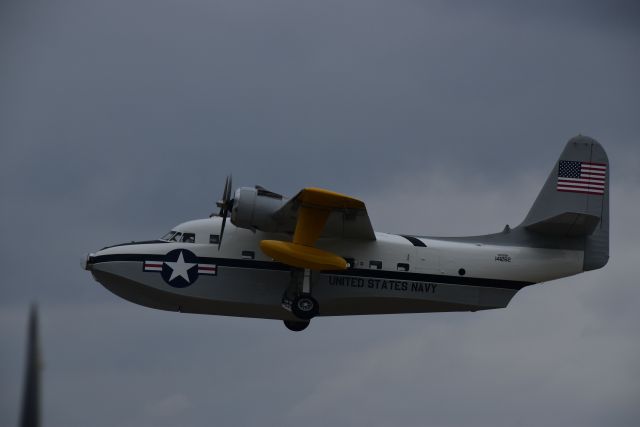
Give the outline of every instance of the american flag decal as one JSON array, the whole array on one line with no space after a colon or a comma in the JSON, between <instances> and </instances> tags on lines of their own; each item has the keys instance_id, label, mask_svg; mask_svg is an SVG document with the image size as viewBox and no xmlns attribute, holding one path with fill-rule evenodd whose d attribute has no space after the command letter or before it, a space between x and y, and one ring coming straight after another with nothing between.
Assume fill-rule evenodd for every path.
<instances>
[{"instance_id":1,"label":"american flag decal","mask_svg":"<svg viewBox=\"0 0 640 427\"><path fill-rule=\"evenodd\" d=\"M560 160L558 170L557 191L599 195L604 194L607 165L603 163L586 162L578 161L568 161Z\"/></svg>"}]
</instances>

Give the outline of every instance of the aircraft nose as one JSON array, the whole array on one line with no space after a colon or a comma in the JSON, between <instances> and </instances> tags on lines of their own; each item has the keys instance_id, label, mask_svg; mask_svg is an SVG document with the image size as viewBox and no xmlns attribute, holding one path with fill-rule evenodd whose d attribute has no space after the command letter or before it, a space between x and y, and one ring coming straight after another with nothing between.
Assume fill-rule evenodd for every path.
<instances>
[{"instance_id":1,"label":"aircraft nose","mask_svg":"<svg viewBox=\"0 0 640 427\"><path fill-rule=\"evenodd\" d=\"M81 263L80 261L81 267L85 270L89 271L91 270L93 253L89 253L81 257Z\"/></svg>"}]
</instances>

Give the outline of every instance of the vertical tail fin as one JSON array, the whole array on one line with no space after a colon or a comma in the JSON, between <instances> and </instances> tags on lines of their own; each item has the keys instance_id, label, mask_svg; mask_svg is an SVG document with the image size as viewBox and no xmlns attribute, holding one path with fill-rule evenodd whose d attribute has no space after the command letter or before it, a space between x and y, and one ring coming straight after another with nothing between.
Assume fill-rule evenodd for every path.
<instances>
[{"instance_id":1,"label":"vertical tail fin","mask_svg":"<svg viewBox=\"0 0 640 427\"><path fill-rule=\"evenodd\" d=\"M521 226L532 232L551 236L584 239L584 270L593 270L605 266L609 257L609 179L610 173L608 157L600 144L594 139L580 135L569 140L559 159L554 166L546 182Z\"/></svg>"}]
</instances>

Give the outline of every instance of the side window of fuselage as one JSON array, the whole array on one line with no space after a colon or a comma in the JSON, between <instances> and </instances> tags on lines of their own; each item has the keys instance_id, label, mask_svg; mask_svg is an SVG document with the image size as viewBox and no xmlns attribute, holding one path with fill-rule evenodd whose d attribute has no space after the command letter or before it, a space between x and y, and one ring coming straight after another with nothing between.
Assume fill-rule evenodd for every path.
<instances>
[{"instance_id":1,"label":"side window of fuselage","mask_svg":"<svg viewBox=\"0 0 640 427\"><path fill-rule=\"evenodd\" d=\"M397 270L400 271L409 271L410 267L408 263L398 263L397 266Z\"/></svg>"},{"instance_id":2,"label":"side window of fuselage","mask_svg":"<svg viewBox=\"0 0 640 427\"><path fill-rule=\"evenodd\" d=\"M383 262L379 261L371 260L373 261L369 261L369 268L372 269L382 269L382 263Z\"/></svg>"},{"instance_id":3,"label":"side window of fuselage","mask_svg":"<svg viewBox=\"0 0 640 427\"><path fill-rule=\"evenodd\" d=\"M181 242L190 243L195 243L195 234L193 233L183 233L182 237Z\"/></svg>"}]
</instances>

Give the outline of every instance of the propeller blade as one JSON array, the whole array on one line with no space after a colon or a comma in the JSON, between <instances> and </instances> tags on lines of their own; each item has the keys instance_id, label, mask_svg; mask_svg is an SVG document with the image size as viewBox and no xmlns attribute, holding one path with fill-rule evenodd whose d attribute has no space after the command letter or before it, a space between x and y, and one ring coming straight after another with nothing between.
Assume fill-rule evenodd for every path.
<instances>
[{"instance_id":1,"label":"propeller blade","mask_svg":"<svg viewBox=\"0 0 640 427\"><path fill-rule=\"evenodd\" d=\"M225 227L227 219L229 212L232 208L233 204L233 199L231 198L232 186L232 176L230 173L225 180L225 185L222 198L217 204L220 209L219 216L222 216L222 221L219 239L218 246L218 250L220 250L221 245Z\"/></svg>"},{"instance_id":2,"label":"propeller blade","mask_svg":"<svg viewBox=\"0 0 640 427\"><path fill-rule=\"evenodd\" d=\"M222 198L216 204L219 209L220 207L218 216L223 216L224 212L225 205L227 197L228 188L229 180L229 176L227 176L223 190Z\"/></svg>"},{"instance_id":3,"label":"propeller blade","mask_svg":"<svg viewBox=\"0 0 640 427\"><path fill-rule=\"evenodd\" d=\"M219 239L218 242L218 250L220 250L225 226L227 217L225 216L223 216Z\"/></svg>"},{"instance_id":4,"label":"propeller blade","mask_svg":"<svg viewBox=\"0 0 640 427\"><path fill-rule=\"evenodd\" d=\"M231 184L230 180L232 175L228 175L225 180L225 184L223 188L222 198L216 202L216 205L219 209L217 216L223 217L225 215L225 211L227 211L226 207L228 206L228 201L231 189ZM217 215L211 212L210 217Z\"/></svg>"}]
</instances>

